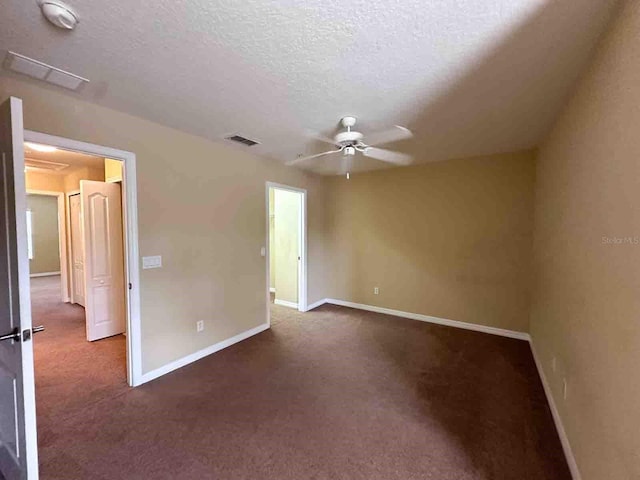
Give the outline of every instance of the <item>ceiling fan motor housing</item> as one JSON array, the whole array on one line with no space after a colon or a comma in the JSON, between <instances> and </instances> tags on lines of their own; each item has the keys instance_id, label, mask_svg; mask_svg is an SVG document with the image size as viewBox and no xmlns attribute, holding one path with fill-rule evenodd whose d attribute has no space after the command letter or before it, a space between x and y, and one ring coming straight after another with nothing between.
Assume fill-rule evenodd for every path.
<instances>
[{"instance_id":1,"label":"ceiling fan motor housing","mask_svg":"<svg viewBox=\"0 0 640 480\"><path fill-rule=\"evenodd\" d=\"M341 132L337 134L334 138L336 145L345 146L352 146L360 143L363 137L362 133L354 131L347 131L345 132Z\"/></svg>"},{"instance_id":2,"label":"ceiling fan motor housing","mask_svg":"<svg viewBox=\"0 0 640 480\"><path fill-rule=\"evenodd\" d=\"M362 133L352 130L358 120L352 116L346 116L341 119L341 124L347 130L337 133L332 139L321 135L310 135L310 137L332 145L335 149L328 151L307 156L299 155L297 159L287 162L287 165L294 165L309 160L336 154L341 154L346 157L352 157L358 152L367 157L398 165L407 165L411 163L412 157L406 154L376 147L376 145L388 143L411 138L413 134L407 128L396 125L392 128L368 136L371 140L366 145L363 141L364 137Z\"/></svg>"}]
</instances>

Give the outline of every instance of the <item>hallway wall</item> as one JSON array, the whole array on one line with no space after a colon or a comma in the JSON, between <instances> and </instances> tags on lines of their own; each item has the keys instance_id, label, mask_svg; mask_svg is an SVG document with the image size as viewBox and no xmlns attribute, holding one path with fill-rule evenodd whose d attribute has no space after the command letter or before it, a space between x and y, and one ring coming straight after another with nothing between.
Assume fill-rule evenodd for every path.
<instances>
[{"instance_id":1,"label":"hallway wall","mask_svg":"<svg viewBox=\"0 0 640 480\"><path fill-rule=\"evenodd\" d=\"M225 340L267 324L267 306L265 292L268 287L266 258L261 255L261 248L267 244L265 182L269 181L304 188L308 191L309 303L325 298L324 193L322 178L284 165L280 162L257 157L250 150L225 143L218 143L94 104L56 90L0 76L0 97L15 96L23 99L25 127L31 130L130 151L136 153L138 188L138 219L140 255L163 255L163 268L141 271L140 285L141 303L142 370L147 373ZM195 323L200 320L205 322L204 332L198 332Z\"/></svg>"},{"instance_id":2,"label":"hallway wall","mask_svg":"<svg viewBox=\"0 0 640 480\"><path fill-rule=\"evenodd\" d=\"M60 254L58 220L58 198L54 196L29 194L27 197L27 208L31 211L32 225L33 258L29 261L31 274L36 274L54 272L60 272Z\"/></svg>"}]
</instances>

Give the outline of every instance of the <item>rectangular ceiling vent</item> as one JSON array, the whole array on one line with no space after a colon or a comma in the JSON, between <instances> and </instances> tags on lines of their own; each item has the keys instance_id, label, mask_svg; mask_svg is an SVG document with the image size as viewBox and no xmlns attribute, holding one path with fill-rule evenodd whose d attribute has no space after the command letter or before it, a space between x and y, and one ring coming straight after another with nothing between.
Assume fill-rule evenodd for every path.
<instances>
[{"instance_id":1,"label":"rectangular ceiling vent","mask_svg":"<svg viewBox=\"0 0 640 480\"><path fill-rule=\"evenodd\" d=\"M242 144L249 147L259 144L260 142L255 141L239 135L235 134L230 136L225 137L226 140L228 140Z\"/></svg>"},{"instance_id":2,"label":"rectangular ceiling vent","mask_svg":"<svg viewBox=\"0 0 640 480\"><path fill-rule=\"evenodd\" d=\"M76 75L19 54L9 51L4 62L4 67L9 70L64 88L77 91L90 80Z\"/></svg>"}]
</instances>

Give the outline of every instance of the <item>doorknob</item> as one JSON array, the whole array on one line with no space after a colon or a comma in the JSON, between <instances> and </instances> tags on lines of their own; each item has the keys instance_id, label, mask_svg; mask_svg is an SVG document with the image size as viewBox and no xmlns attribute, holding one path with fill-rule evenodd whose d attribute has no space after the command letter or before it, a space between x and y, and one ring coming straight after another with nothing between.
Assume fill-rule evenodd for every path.
<instances>
[{"instance_id":1,"label":"doorknob","mask_svg":"<svg viewBox=\"0 0 640 480\"><path fill-rule=\"evenodd\" d=\"M13 329L11 333L4 335L0 336L0 341L9 340L19 341L21 336L20 330L17 327Z\"/></svg>"},{"instance_id":2,"label":"doorknob","mask_svg":"<svg viewBox=\"0 0 640 480\"><path fill-rule=\"evenodd\" d=\"M46 327L42 326L43 325L34 327L32 330L25 330L21 333L18 327L13 329L11 333L4 335L0 336L0 341L9 340L20 341L21 337L23 337L23 340L26 341L30 340L32 334L38 333L44 331Z\"/></svg>"}]
</instances>

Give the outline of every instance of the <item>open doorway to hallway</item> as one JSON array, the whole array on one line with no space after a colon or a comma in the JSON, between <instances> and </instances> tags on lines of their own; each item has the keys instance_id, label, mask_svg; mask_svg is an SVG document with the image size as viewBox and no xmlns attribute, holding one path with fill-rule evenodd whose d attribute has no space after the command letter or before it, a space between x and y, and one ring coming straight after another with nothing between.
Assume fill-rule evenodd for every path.
<instances>
[{"instance_id":1,"label":"open doorway to hallway","mask_svg":"<svg viewBox=\"0 0 640 480\"><path fill-rule=\"evenodd\" d=\"M306 311L306 220L305 216L306 202L306 191L292 187L268 183L267 187L268 201L268 279L270 304L293 308L302 311Z\"/></svg>"},{"instance_id":2,"label":"open doorway to hallway","mask_svg":"<svg viewBox=\"0 0 640 480\"><path fill-rule=\"evenodd\" d=\"M122 180L122 162L84 153L61 149L50 145L25 142L25 179L27 194L27 234L31 288L32 317L34 324L44 326L46 333L39 334L34 343L37 413L48 418L58 417L99 399L109 392L127 388L125 259L124 254ZM45 429L48 422L40 422Z\"/></svg>"},{"instance_id":3,"label":"open doorway to hallway","mask_svg":"<svg viewBox=\"0 0 640 480\"><path fill-rule=\"evenodd\" d=\"M121 161L55 147L51 145L25 142L25 179L27 195L27 236L31 290L31 311L34 325L42 325L46 331L37 336L34 342L34 354L38 424L41 439L55 427L55 420L127 388L127 369L125 253L123 214L123 166Z\"/></svg>"}]
</instances>

